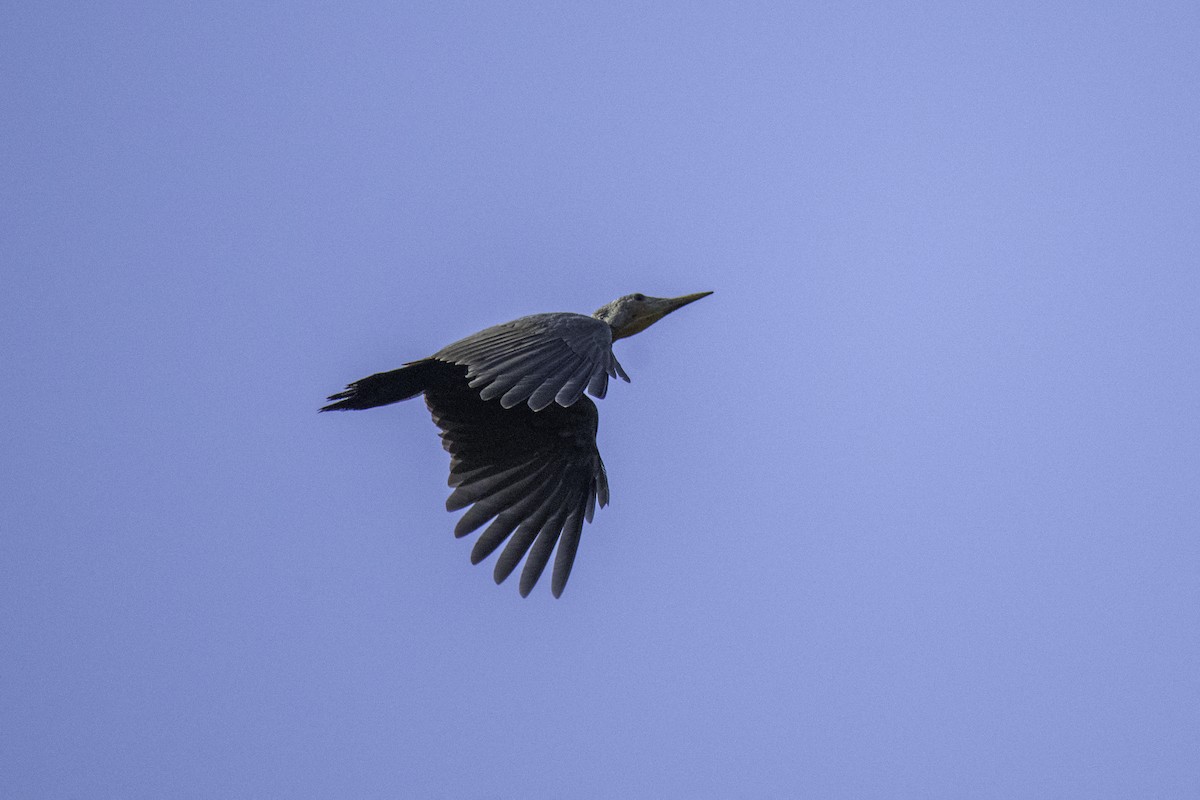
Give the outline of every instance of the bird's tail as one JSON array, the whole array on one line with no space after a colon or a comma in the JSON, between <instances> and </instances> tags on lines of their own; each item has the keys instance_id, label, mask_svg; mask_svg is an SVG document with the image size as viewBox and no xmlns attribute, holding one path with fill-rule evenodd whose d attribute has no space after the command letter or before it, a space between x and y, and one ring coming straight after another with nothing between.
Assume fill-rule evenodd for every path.
<instances>
[{"instance_id":1,"label":"bird's tail","mask_svg":"<svg viewBox=\"0 0 1200 800\"><path fill-rule=\"evenodd\" d=\"M349 384L345 390L330 396L327 400L334 401L319 411L368 409L409 399L425 391L436 374L437 365L432 359L424 359L406 365L400 369L375 374Z\"/></svg>"}]
</instances>

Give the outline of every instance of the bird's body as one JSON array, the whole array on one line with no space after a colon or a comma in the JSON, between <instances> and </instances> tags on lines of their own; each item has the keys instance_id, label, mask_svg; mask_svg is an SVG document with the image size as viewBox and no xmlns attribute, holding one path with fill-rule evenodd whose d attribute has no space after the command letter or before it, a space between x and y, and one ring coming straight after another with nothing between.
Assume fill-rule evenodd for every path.
<instances>
[{"instance_id":1,"label":"bird's body","mask_svg":"<svg viewBox=\"0 0 1200 800\"><path fill-rule=\"evenodd\" d=\"M492 520L472 549L472 563L479 563L508 539L493 571L496 582L502 582L525 557L520 583L520 593L527 596L544 570L557 543L551 590L559 597L570 574L584 521L591 521L597 501L603 507L608 501L608 479L596 445L597 407L584 393L603 399L610 376L629 380L612 351L612 341L642 330L670 312L711 293L707 292L671 299L628 295L606 305L591 316L569 313L536 314L486 329L445 347L428 358L353 382L345 391L331 396L322 411L364 409L423 395L451 459L448 511L472 506L456 524L455 536L464 536Z\"/></svg>"}]
</instances>

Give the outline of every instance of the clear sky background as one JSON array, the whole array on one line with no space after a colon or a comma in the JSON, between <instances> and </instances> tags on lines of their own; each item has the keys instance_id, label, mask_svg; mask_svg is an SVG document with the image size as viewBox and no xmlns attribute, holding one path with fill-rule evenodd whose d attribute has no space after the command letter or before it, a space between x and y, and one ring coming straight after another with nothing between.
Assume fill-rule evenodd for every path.
<instances>
[{"instance_id":1,"label":"clear sky background","mask_svg":"<svg viewBox=\"0 0 1200 800\"><path fill-rule=\"evenodd\" d=\"M0 443L0 797L863 798L1194 798L1200 795L1200 13L1196 3L440 3L8 3L0 14L0 330L6 410ZM470 559L444 508L447 457L420 401L349 415L316 414L325 395L491 324L546 310L590 311L625 292L671 295L716 291L616 349L632 378L598 404L613 501L586 530L570 586L556 602L545 580L526 601Z\"/></svg>"}]
</instances>

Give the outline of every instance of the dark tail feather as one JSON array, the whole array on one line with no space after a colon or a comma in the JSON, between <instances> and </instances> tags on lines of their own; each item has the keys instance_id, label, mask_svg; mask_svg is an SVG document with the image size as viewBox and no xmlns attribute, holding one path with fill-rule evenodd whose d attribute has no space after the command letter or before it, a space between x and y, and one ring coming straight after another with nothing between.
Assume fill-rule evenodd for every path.
<instances>
[{"instance_id":1,"label":"dark tail feather","mask_svg":"<svg viewBox=\"0 0 1200 800\"><path fill-rule=\"evenodd\" d=\"M436 372L436 364L430 358L406 365L400 369L375 374L349 384L345 390L330 396L328 400L337 401L323 407L320 411L365 409L407 400L425 391Z\"/></svg>"}]
</instances>

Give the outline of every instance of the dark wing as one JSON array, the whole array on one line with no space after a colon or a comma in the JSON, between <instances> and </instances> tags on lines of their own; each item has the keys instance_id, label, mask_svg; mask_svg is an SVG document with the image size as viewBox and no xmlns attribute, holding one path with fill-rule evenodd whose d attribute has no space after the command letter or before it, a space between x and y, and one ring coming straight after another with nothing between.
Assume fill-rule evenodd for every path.
<instances>
[{"instance_id":1,"label":"dark wing","mask_svg":"<svg viewBox=\"0 0 1200 800\"><path fill-rule=\"evenodd\" d=\"M553 313L533 315L489 328L452 344L434 354L434 359L465 366L470 384L484 400L498 398L502 407L508 409L525 402L533 411L540 411L555 403L563 407L575 404L586 390L596 397L605 397L609 376L630 380L612 353L611 327L604 321L580 314Z\"/></svg>"},{"instance_id":2,"label":"dark wing","mask_svg":"<svg viewBox=\"0 0 1200 800\"><path fill-rule=\"evenodd\" d=\"M426 401L451 459L449 485L455 488L445 504L450 511L472 506L456 524L455 536L465 536L492 519L473 547L472 563L479 563L508 539L493 571L497 584L506 579L528 552L521 576L520 594L527 596L546 567L553 549L558 545L552 579L552 594L559 596L566 585L577 550L584 521L592 519L596 503L605 506L609 498L605 470L596 445L598 415L595 404L583 396L568 407L552 404L538 412L523 404L507 409L497 399L485 400L468 384L466 367L447 365L425 393Z\"/></svg>"}]
</instances>

